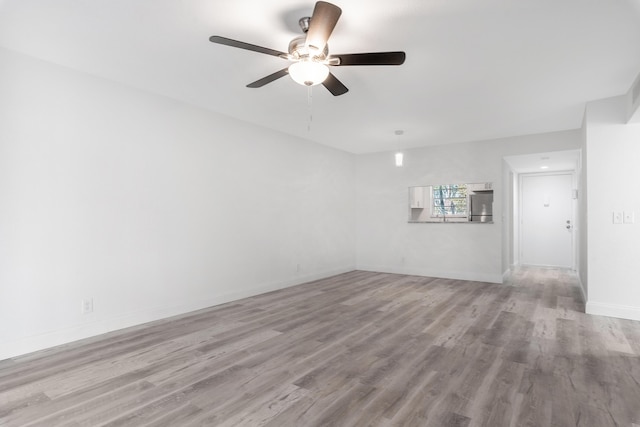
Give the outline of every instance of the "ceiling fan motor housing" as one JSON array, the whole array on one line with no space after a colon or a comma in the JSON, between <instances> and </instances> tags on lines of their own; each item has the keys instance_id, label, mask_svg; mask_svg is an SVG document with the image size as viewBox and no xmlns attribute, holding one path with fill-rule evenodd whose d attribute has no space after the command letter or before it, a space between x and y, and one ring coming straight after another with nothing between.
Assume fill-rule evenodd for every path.
<instances>
[{"instance_id":1,"label":"ceiling fan motor housing","mask_svg":"<svg viewBox=\"0 0 640 427\"><path fill-rule=\"evenodd\" d=\"M305 46L306 36L300 36L290 40L288 51L292 60L299 60L303 59L308 58L313 60L322 61L326 60L328 53L328 45L326 45L322 51L317 50L312 47Z\"/></svg>"}]
</instances>

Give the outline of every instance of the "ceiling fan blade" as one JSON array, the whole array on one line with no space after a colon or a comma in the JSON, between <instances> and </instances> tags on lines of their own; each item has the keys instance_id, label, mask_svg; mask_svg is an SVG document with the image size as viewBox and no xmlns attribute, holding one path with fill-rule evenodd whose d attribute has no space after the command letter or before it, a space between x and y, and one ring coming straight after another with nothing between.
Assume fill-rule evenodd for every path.
<instances>
[{"instance_id":1,"label":"ceiling fan blade","mask_svg":"<svg viewBox=\"0 0 640 427\"><path fill-rule=\"evenodd\" d=\"M341 82L330 72L328 76L322 84L326 88L335 96L343 95L348 92L348 88Z\"/></svg>"},{"instance_id":2,"label":"ceiling fan blade","mask_svg":"<svg viewBox=\"0 0 640 427\"><path fill-rule=\"evenodd\" d=\"M322 1L318 1L315 5L306 36L305 46L314 48L321 52L324 48L331 34L337 23L342 11L339 7L327 2Z\"/></svg>"},{"instance_id":3,"label":"ceiling fan blade","mask_svg":"<svg viewBox=\"0 0 640 427\"><path fill-rule=\"evenodd\" d=\"M244 49L274 56L286 57L286 53L268 48L263 47L247 43L231 39L219 36L211 36L209 39L211 42L228 46L238 48Z\"/></svg>"},{"instance_id":4,"label":"ceiling fan blade","mask_svg":"<svg viewBox=\"0 0 640 427\"><path fill-rule=\"evenodd\" d=\"M274 73L247 85L247 87L252 88L259 88L280 78L288 74L288 67L278 71Z\"/></svg>"},{"instance_id":5,"label":"ceiling fan blade","mask_svg":"<svg viewBox=\"0 0 640 427\"><path fill-rule=\"evenodd\" d=\"M396 52L384 52L364 53L333 55L330 56L329 60L335 58L339 58L339 63L334 65L341 66L352 66L375 65L399 65L403 64L406 58L406 52L398 51Z\"/></svg>"}]
</instances>

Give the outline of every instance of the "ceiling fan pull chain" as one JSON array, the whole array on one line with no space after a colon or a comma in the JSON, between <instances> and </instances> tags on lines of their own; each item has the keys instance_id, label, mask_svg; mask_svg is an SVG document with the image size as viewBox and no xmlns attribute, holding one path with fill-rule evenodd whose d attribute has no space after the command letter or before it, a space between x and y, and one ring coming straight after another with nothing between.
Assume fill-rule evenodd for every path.
<instances>
[{"instance_id":1,"label":"ceiling fan pull chain","mask_svg":"<svg viewBox=\"0 0 640 427\"><path fill-rule=\"evenodd\" d=\"M312 98L313 100L312 91L312 86L308 86L308 110L309 114L308 123L308 132L312 131L311 130L311 126L313 118L312 117Z\"/></svg>"}]
</instances>

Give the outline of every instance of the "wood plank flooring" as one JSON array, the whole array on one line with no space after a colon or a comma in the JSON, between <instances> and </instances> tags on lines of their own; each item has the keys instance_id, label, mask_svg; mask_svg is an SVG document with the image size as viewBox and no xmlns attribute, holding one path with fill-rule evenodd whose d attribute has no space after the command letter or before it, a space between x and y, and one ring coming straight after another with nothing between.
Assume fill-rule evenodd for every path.
<instances>
[{"instance_id":1,"label":"wood plank flooring","mask_svg":"<svg viewBox=\"0 0 640 427\"><path fill-rule=\"evenodd\" d=\"M59 347L0 362L0 426L13 426L492 426L640 426L640 322L586 315L574 275L563 270L522 268L504 285L356 271Z\"/></svg>"}]
</instances>

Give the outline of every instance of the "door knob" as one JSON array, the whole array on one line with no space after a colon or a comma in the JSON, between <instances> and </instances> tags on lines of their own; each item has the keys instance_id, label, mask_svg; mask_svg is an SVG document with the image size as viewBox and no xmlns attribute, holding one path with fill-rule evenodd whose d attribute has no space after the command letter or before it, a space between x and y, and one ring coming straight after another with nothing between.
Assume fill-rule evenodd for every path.
<instances>
[{"instance_id":1,"label":"door knob","mask_svg":"<svg viewBox=\"0 0 640 427\"><path fill-rule=\"evenodd\" d=\"M567 230L568 229L571 229L571 225L566 225Z\"/></svg>"}]
</instances>

